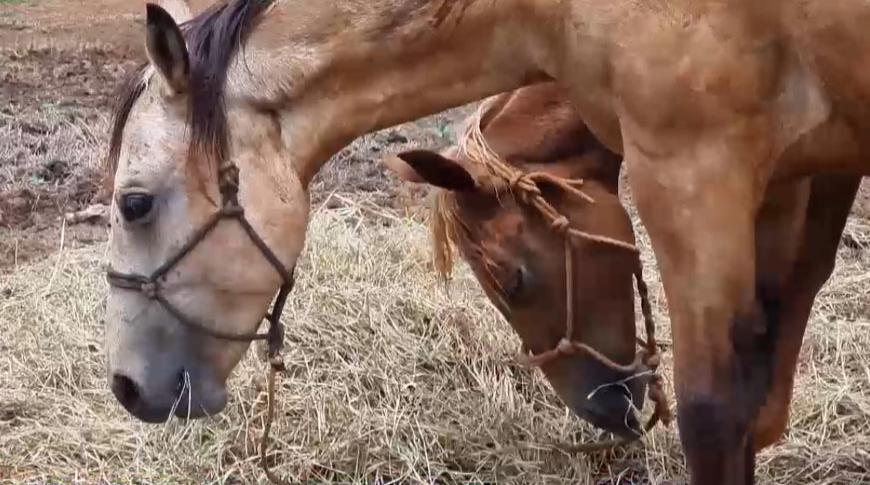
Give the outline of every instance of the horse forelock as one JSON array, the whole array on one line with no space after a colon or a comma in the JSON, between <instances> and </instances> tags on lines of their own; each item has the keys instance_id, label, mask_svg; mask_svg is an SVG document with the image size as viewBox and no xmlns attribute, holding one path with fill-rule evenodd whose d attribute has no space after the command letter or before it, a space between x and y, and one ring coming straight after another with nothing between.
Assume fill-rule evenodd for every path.
<instances>
[{"instance_id":1,"label":"horse forelock","mask_svg":"<svg viewBox=\"0 0 870 485\"><path fill-rule=\"evenodd\" d=\"M439 275L445 280L449 279L454 267L453 253L454 245L451 236L452 227L455 222L455 212L454 201L447 199L451 196L445 190L437 190L432 196L430 203L430 238L433 255L433 264Z\"/></svg>"},{"instance_id":2,"label":"horse forelock","mask_svg":"<svg viewBox=\"0 0 870 485\"><path fill-rule=\"evenodd\" d=\"M278 0L225 0L214 5L180 26L186 41L190 64L190 73L187 95L190 142L188 161L201 164L206 173L211 173L228 156L229 140L225 99L225 88L230 65L264 15ZM133 107L144 91L151 76L150 65L146 63L137 68L120 87L114 111L108 156L105 165L105 181L111 182L117 169L124 130Z\"/></svg>"},{"instance_id":3,"label":"horse forelock","mask_svg":"<svg viewBox=\"0 0 870 485\"><path fill-rule=\"evenodd\" d=\"M458 250L467 261L476 261L486 272L479 276L487 281L481 281L501 294L503 290L498 280L492 273L492 269L498 265L490 258L488 253L472 235L472 225L462 220L454 194L446 190L437 190L433 195L430 207L430 237L432 246L434 266L440 277L447 281L450 277L455 266L454 251Z\"/></svg>"},{"instance_id":4,"label":"horse forelock","mask_svg":"<svg viewBox=\"0 0 870 485\"><path fill-rule=\"evenodd\" d=\"M478 186L486 190L493 190L497 195L501 189L505 188L508 181L505 177L514 173L517 169L495 151L491 146L483 133L489 123L495 119L510 102L515 93L509 93L493 96L482 101L475 114L469 117L462 133L458 138L457 146L459 157L484 170L473 170L472 174Z\"/></svg>"},{"instance_id":5,"label":"horse forelock","mask_svg":"<svg viewBox=\"0 0 870 485\"><path fill-rule=\"evenodd\" d=\"M182 26L188 46L191 70L190 75L188 119L191 139L189 160L205 164L205 168L214 168L228 157L229 141L225 100L225 89L229 68L236 55L243 47L262 17L277 0L229 0L211 7Z\"/></svg>"},{"instance_id":6,"label":"horse forelock","mask_svg":"<svg viewBox=\"0 0 870 485\"><path fill-rule=\"evenodd\" d=\"M103 180L104 190L111 190L120 155L121 145L125 127L133 107L136 101L146 89L148 82L148 64L141 64L135 71L128 75L116 91L111 129L108 154L103 165Z\"/></svg>"}]
</instances>

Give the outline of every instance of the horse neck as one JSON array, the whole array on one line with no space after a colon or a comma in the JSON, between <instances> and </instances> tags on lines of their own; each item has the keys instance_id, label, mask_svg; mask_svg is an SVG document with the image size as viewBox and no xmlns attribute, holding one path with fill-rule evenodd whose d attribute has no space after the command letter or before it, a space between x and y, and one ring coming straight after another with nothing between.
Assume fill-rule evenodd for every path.
<instances>
[{"instance_id":1,"label":"horse neck","mask_svg":"<svg viewBox=\"0 0 870 485\"><path fill-rule=\"evenodd\" d=\"M329 157L358 136L548 78L545 72L552 72L547 45L553 42L553 11L557 2L530 0L475 1L471 0L388 0L351 2L335 0L279 3L252 35L245 52L230 73L230 90L235 85L240 95L280 115L283 138L303 182L307 183Z\"/></svg>"}]
</instances>

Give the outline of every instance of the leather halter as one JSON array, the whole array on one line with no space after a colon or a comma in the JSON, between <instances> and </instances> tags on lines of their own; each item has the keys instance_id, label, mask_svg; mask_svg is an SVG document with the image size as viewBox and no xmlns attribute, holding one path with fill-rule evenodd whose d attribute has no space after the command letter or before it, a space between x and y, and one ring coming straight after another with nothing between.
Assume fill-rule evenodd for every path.
<instances>
[{"instance_id":1,"label":"leather halter","mask_svg":"<svg viewBox=\"0 0 870 485\"><path fill-rule=\"evenodd\" d=\"M157 302L180 323L195 331L218 339L246 342L260 340L266 340L268 347L268 356L273 367L281 368L279 355L283 345L283 336L284 332L280 317L294 282L293 271L285 268L276 255L251 225L238 201L239 173L238 168L230 162L225 162L219 169L219 187L223 206L216 212L194 233L192 237L165 262L149 275L130 273L122 273L109 268L106 275L108 283L113 287L138 292ZM221 221L233 219L239 223L250 239L280 276L282 283L278 291L271 311L263 317L269 322L269 329L264 333L246 333L238 334L223 332L212 328L187 315L170 302L161 292L162 284L166 275L200 244Z\"/></svg>"}]
</instances>

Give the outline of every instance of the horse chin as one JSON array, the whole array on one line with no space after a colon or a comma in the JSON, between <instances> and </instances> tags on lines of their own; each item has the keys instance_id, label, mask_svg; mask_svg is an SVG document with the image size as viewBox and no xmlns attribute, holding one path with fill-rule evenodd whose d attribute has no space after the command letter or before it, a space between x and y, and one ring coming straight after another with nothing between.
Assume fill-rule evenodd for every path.
<instances>
[{"instance_id":1,"label":"horse chin","mask_svg":"<svg viewBox=\"0 0 870 485\"><path fill-rule=\"evenodd\" d=\"M190 393L183 394L174 406L174 417L184 419L197 419L216 415L222 412L227 403L227 394L226 389L222 386L210 386L206 385L199 389L199 392L194 391L192 400Z\"/></svg>"},{"instance_id":2,"label":"horse chin","mask_svg":"<svg viewBox=\"0 0 870 485\"><path fill-rule=\"evenodd\" d=\"M624 439L636 438L642 434L642 430L636 410L643 407L645 385L641 383L633 389L627 390L623 387L604 387L594 392L586 399L571 408L577 415L591 424Z\"/></svg>"},{"instance_id":3,"label":"horse chin","mask_svg":"<svg viewBox=\"0 0 870 485\"><path fill-rule=\"evenodd\" d=\"M637 437L643 432L636 412L644 406L647 379L643 377L627 378L586 357L576 357L560 359L542 368L551 385L564 403L579 417L599 428L626 439Z\"/></svg>"}]
</instances>

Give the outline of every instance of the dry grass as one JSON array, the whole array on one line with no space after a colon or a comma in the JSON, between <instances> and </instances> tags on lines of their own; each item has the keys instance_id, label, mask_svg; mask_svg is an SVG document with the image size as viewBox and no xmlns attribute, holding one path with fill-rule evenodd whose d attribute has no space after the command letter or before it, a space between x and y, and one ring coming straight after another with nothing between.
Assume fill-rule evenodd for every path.
<instances>
[{"instance_id":1,"label":"dry grass","mask_svg":"<svg viewBox=\"0 0 870 485\"><path fill-rule=\"evenodd\" d=\"M598 433L566 412L537 372L520 368L511 361L518 341L486 302L464 265L447 293L431 273L425 229L421 224L353 203L339 210L320 210L314 219L292 303L286 313L289 375L282 380L275 449L279 471L298 480L341 482L453 482L639 484L685 476L675 429L658 429L640 444L602 457L570 456L554 449L551 443L593 438ZM4 334L0 350L0 483L266 483L256 464L256 445L263 425L264 367L250 354L231 381L232 401L222 416L189 424L174 420L164 426L143 425L126 416L105 387L101 318L106 289L101 270L103 245L63 251L0 279L0 321ZM800 365L791 430L785 443L762 454L758 464L761 484L849 484L870 482L870 304L870 223L855 218L847 231L854 242L842 250L836 275L819 299ZM649 272L660 321L664 321L660 287L651 266ZM664 371L670 374L668 351Z\"/></svg>"}]
</instances>

